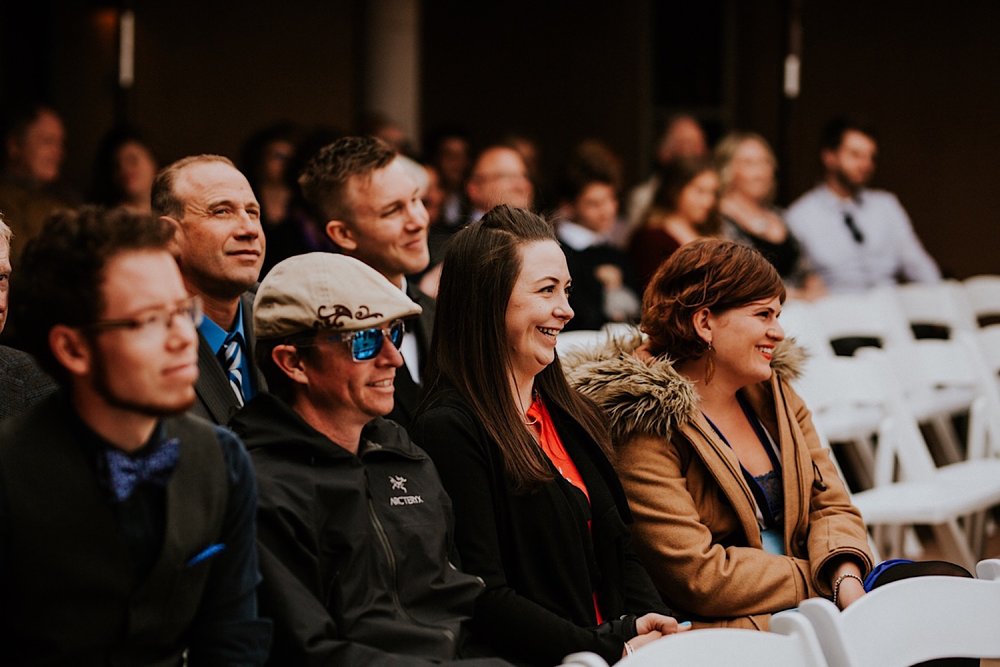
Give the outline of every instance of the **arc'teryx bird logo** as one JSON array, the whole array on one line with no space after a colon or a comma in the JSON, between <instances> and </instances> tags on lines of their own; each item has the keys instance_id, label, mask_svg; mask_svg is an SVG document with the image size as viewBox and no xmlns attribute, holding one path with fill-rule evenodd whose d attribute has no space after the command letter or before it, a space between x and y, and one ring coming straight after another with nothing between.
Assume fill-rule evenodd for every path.
<instances>
[{"instance_id":1,"label":"arc'teryx bird logo","mask_svg":"<svg viewBox=\"0 0 1000 667\"><path fill-rule=\"evenodd\" d=\"M406 495L391 496L389 499L389 505L395 507L421 504L425 502L420 494L412 495L408 495L408 491L406 486L408 481L405 477L398 475L390 475L388 478L392 492L399 492Z\"/></svg>"}]
</instances>

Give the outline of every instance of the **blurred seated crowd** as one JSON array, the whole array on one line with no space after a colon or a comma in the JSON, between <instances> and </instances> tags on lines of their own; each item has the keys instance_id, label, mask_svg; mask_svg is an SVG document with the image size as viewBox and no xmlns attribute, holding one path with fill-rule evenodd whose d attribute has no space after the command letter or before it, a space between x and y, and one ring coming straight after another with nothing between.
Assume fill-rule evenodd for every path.
<instances>
[{"instance_id":1,"label":"blurred seated crowd","mask_svg":"<svg viewBox=\"0 0 1000 667\"><path fill-rule=\"evenodd\" d=\"M892 577L968 573L951 563L875 563L863 522L791 384L802 360L777 320L786 298L807 299L894 283L942 278L894 195L869 188L879 144L873 128L845 117L832 120L822 139L823 180L785 210L775 205L777 159L762 135L733 131L711 151L697 119L684 113L668 120L649 179L627 190L620 157L598 138L580 141L557 174L544 171L537 145L514 134L474 152L463 130L442 127L415 156L399 127L375 115L356 136L284 123L255 133L238 156L191 155L163 166L136 128L116 128L101 142L87 196L60 179L66 137L59 113L40 104L10 114L0 192L0 638L5 664L282 665L555 665L571 652L592 651L612 663L667 635L707 627L768 628L769 616L818 595L844 608ZM636 325L631 334L587 354L560 356L555 347L561 332L610 324Z\"/></svg>"}]
</instances>

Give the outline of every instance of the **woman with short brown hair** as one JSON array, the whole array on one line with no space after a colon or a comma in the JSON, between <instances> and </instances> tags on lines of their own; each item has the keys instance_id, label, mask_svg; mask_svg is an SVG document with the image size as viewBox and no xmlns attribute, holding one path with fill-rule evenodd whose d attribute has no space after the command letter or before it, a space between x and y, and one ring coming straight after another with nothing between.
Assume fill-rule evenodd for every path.
<instances>
[{"instance_id":1,"label":"woman with short brown hair","mask_svg":"<svg viewBox=\"0 0 1000 667\"><path fill-rule=\"evenodd\" d=\"M683 246L657 271L644 296L642 327L649 341L614 344L586 359L576 359L570 372L571 383L600 404L610 416L620 476L633 512L636 548L661 594L682 614L691 614L697 624L766 628L770 614L796 606L803 598L831 594L842 608L865 593L861 581L873 565L864 525L815 431L807 408L788 382L797 371L797 355L786 342L778 319L786 291L774 267L756 250L733 242L706 238Z\"/></svg>"}]
</instances>

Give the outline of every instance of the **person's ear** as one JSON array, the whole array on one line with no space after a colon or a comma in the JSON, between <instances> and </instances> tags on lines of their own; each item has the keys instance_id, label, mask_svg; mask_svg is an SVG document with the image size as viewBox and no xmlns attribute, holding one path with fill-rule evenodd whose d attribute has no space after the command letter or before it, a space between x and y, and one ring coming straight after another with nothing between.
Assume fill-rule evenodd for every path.
<instances>
[{"instance_id":1,"label":"person's ear","mask_svg":"<svg viewBox=\"0 0 1000 667\"><path fill-rule=\"evenodd\" d=\"M308 385L308 377L305 371L304 362L294 345L278 345L273 348L271 355L272 360L275 364L292 382L304 385Z\"/></svg>"},{"instance_id":2,"label":"person's ear","mask_svg":"<svg viewBox=\"0 0 1000 667\"><path fill-rule=\"evenodd\" d=\"M93 353L89 343L79 330L65 325L56 325L50 330L48 338L51 351L56 360L74 376L85 376L91 372L93 364Z\"/></svg>"},{"instance_id":3,"label":"person's ear","mask_svg":"<svg viewBox=\"0 0 1000 667\"><path fill-rule=\"evenodd\" d=\"M326 233L332 242L344 251L352 251L356 249L358 244L354 231L343 220L329 220L326 225Z\"/></svg>"},{"instance_id":4,"label":"person's ear","mask_svg":"<svg viewBox=\"0 0 1000 667\"><path fill-rule=\"evenodd\" d=\"M706 344L711 345L713 337L712 327L714 323L712 314L710 309L706 307L696 311L692 317L692 322L695 332Z\"/></svg>"},{"instance_id":5,"label":"person's ear","mask_svg":"<svg viewBox=\"0 0 1000 667\"><path fill-rule=\"evenodd\" d=\"M837 151L826 148L821 150L821 161L825 169L829 171L834 170L837 166L838 161L837 156Z\"/></svg>"},{"instance_id":6,"label":"person's ear","mask_svg":"<svg viewBox=\"0 0 1000 667\"><path fill-rule=\"evenodd\" d=\"M176 258L180 256L180 237L183 233L182 227L179 221L171 216L161 215L159 219L168 224L173 228L174 232L168 244L168 252Z\"/></svg>"}]
</instances>

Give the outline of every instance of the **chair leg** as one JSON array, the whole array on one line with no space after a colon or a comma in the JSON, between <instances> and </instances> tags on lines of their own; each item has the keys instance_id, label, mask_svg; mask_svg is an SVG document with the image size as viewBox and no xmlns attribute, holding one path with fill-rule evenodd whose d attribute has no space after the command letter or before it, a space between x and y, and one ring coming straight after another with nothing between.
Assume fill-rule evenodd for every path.
<instances>
[{"instance_id":1,"label":"chair leg","mask_svg":"<svg viewBox=\"0 0 1000 667\"><path fill-rule=\"evenodd\" d=\"M956 520L950 520L943 524L933 525L936 541L943 551L945 559L961 565L971 571L975 571L975 567L978 559L972 550L966 536Z\"/></svg>"},{"instance_id":2,"label":"chair leg","mask_svg":"<svg viewBox=\"0 0 1000 667\"><path fill-rule=\"evenodd\" d=\"M952 423L950 415L937 415L931 418L930 423L943 460L943 464L955 463L964 460L957 432Z\"/></svg>"}]
</instances>

